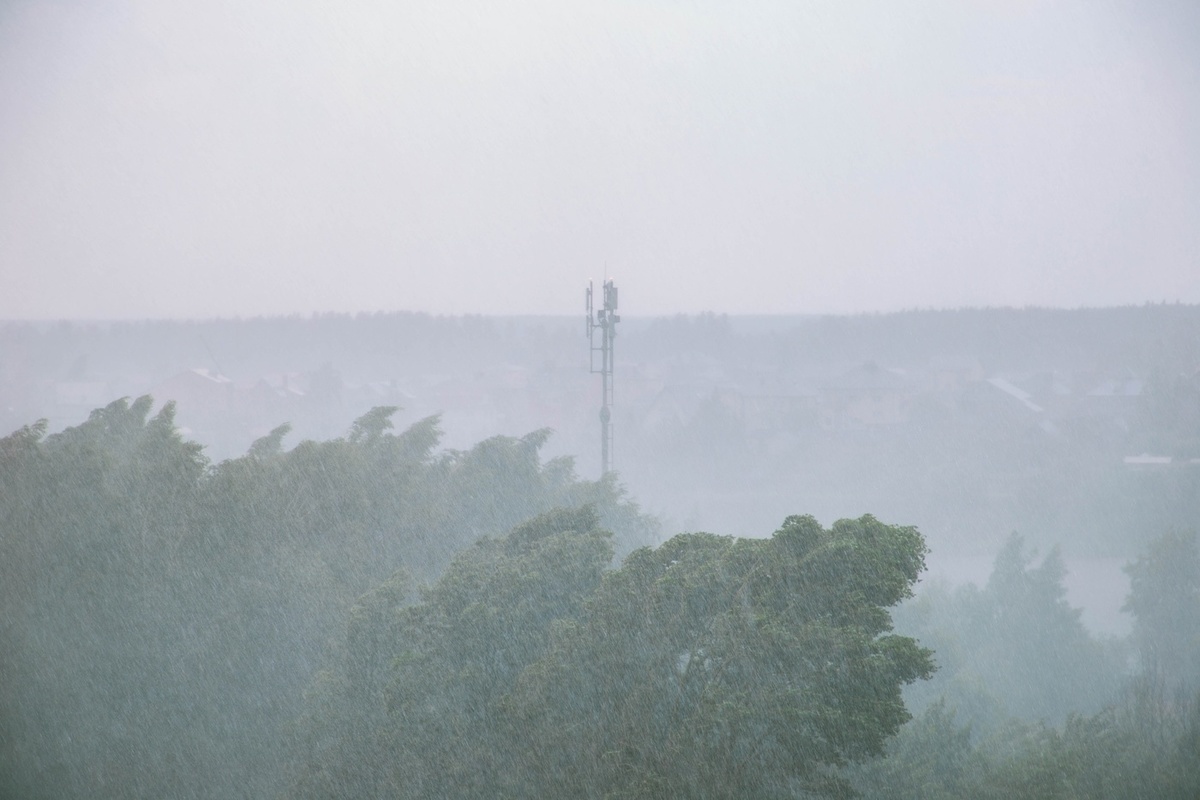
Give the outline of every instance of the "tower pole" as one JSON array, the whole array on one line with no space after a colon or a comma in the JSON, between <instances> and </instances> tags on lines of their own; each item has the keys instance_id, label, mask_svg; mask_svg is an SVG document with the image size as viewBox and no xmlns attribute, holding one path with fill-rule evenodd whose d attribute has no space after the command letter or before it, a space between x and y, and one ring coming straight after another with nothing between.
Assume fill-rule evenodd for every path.
<instances>
[{"instance_id":1,"label":"tower pole","mask_svg":"<svg viewBox=\"0 0 1200 800\"><path fill-rule=\"evenodd\" d=\"M613 437L612 425L614 345L616 324L621 319L616 313L618 298L617 290L612 280L605 280L603 286L602 309L593 309L593 288L590 282L586 291L587 325L591 354L590 371L594 374L598 372L602 377L602 400L600 412L601 432L601 475L607 474L611 469ZM598 351L601 357L600 369L596 369L595 358ZM600 346L596 347L595 334L598 328L600 335Z\"/></svg>"},{"instance_id":2,"label":"tower pole","mask_svg":"<svg viewBox=\"0 0 1200 800\"><path fill-rule=\"evenodd\" d=\"M612 354L611 327L608 320L604 320L602 324L602 402L600 411L601 431L601 475L608 474L610 467L611 417L611 411L609 399L610 395L611 358Z\"/></svg>"}]
</instances>

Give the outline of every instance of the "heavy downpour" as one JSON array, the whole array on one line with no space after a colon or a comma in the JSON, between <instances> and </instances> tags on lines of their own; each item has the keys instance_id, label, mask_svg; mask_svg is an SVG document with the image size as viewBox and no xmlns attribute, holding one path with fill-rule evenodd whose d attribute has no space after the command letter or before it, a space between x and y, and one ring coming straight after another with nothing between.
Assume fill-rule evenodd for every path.
<instances>
[{"instance_id":1,"label":"heavy downpour","mask_svg":"<svg viewBox=\"0 0 1200 800\"><path fill-rule=\"evenodd\" d=\"M998 798L1196 800L1200 787L1200 10L1179 0L1110 3L546 2L47 0L0 4L0 798Z\"/></svg>"}]
</instances>

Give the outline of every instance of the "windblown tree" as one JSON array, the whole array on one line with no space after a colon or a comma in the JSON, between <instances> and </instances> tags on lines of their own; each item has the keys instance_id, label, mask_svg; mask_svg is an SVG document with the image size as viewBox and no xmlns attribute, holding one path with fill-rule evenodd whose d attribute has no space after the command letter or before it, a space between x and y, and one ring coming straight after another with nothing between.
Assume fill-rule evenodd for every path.
<instances>
[{"instance_id":1,"label":"windblown tree","mask_svg":"<svg viewBox=\"0 0 1200 800\"><path fill-rule=\"evenodd\" d=\"M486 539L459 556L419 603L404 605L399 592L370 593L356 607L342 668L327 676L309 723L312 751L295 791L298 796L345 796L361 792L409 797L752 797L791 796L803 791L837 796L847 788L832 768L881 751L883 744L908 718L899 689L932 672L930 654L910 638L891 635L888 608L908 595L924 564L924 543L916 529L886 525L868 516L823 528L812 517L790 517L771 539L742 540L705 534L681 534L657 549L636 550L618 570L605 572L612 548L594 513L587 508L542 515L498 540ZM332 697L365 699L355 721L325 716L321 710L352 708Z\"/></svg>"},{"instance_id":2,"label":"windblown tree","mask_svg":"<svg viewBox=\"0 0 1200 800\"><path fill-rule=\"evenodd\" d=\"M931 654L910 638L892 635L888 608L907 596L924 566L924 543L916 529L886 525L869 516L837 522L827 531L814 518L793 516L770 539L736 539L705 534L681 534L655 550L638 550L600 586L580 621L558 627L550 653L524 675L513 702L524 722L538 732L529 740L526 762L541 796L722 797L776 797L808 791L839 796L846 788L829 768L882 751L883 744L909 717L901 698L901 686L932 674Z\"/></svg>"},{"instance_id":3,"label":"windblown tree","mask_svg":"<svg viewBox=\"0 0 1200 800\"><path fill-rule=\"evenodd\" d=\"M614 481L580 482L567 459L542 462L539 451L549 432L489 439L468 450L437 452L440 432L436 416L392 433L393 407L377 408L355 422L345 438L283 447L286 425L255 442L246 456L214 465L175 428L171 403L154 413L150 397L113 402L76 427L48 436L44 422L25 427L0 442L0 797L196 797L275 796L291 756L284 730L302 711L302 691L337 638L356 598L400 568L425 581L436 579L456 551L556 505L593 502L598 516L619 533L624 548L653 539L653 521L641 515Z\"/></svg>"}]
</instances>

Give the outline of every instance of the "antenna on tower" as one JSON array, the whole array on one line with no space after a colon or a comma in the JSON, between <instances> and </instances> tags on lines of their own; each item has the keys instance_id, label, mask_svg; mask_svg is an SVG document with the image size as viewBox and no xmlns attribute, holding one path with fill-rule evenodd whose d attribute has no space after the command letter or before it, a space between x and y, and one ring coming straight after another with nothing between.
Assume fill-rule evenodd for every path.
<instances>
[{"instance_id":1,"label":"antenna on tower","mask_svg":"<svg viewBox=\"0 0 1200 800\"><path fill-rule=\"evenodd\" d=\"M616 333L616 325L621 319L615 312L618 306L618 292L612 280L606 278L602 287L602 309L594 309L593 294L593 285L590 280L585 294L586 304L586 329L590 345L590 373L602 375L602 400L600 412L601 430L601 476L610 472L613 446L613 433L611 419L611 408L613 404L613 346ZM596 363L597 352L600 356L601 363L598 369ZM597 331L600 341L597 347Z\"/></svg>"}]
</instances>

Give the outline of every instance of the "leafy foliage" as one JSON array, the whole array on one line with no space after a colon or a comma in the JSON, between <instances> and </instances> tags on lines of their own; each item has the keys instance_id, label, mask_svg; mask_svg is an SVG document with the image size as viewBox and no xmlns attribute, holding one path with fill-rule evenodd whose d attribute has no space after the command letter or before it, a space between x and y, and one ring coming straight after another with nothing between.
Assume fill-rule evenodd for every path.
<instances>
[{"instance_id":1,"label":"leafy foliage","mask_svg":"<svg viewBox=\"0 0 1200 800\"><path fill-rule=\"evenodd\" d=\"M347 438L283 448L286 424L254 443L248 455L214 465L176 429L170 402L154 415L150 397L111 403L78 426L48 437L42 421L0 440L0 711L0 795L25 797L172 796L272 796L281 784L293 741L279 733L304 710L301 693L330 649L348 635L357 651L369 651L370 622L388 591L378 589L351 612L356 599L400 569L427 581L440 574L456 551L562 502L590 502L625 549L654 538L655 522L641 514L613 481L578 481L568 460L541 463L539 452L548 430L519 439L496 437L466 451L435 452L441 435L436 416L391 433L393 407L375 409L354 423ZM359 685L369 684L371 672L351 671ZM359 621L348 633L343 625L348 614Z\"/></svg>"},{"instance_id":2,"label":"leafy foliage","mask_svg":"<svg viewBox=\"0 0 1200 800\"><path fill-rule=\"evenodd\" d=\"M823 528L810 517L790 517L771 539L741 540L707 534L681 534L658 548L634 551L619 570L605 572L612 551L593 510L556 511L517 527L504 540L485 539L460 555L418 604L390 610L391 624L368 637L350 636L340 681L344 698L354 692L353 666L366 660L382 667L380 652L354 642L391 642L391 677L385 688L376 671L356 724L336 723L343 734L337 748L316 749L296 788L299 795L345 794L384 787L384 794L409 797L774 796L806 791L839 796L848 788L830 768L876 753L907 718L899 687L931 673L930 654L905 637L891 635L887 607L906 597L924 562L924 542L914 529L883 525L869 516ZM385 734L364 741L352 732L371 730L381 692L389 699ZM314 739L322 739L324 721L312 718Z\"/></svg>"},{"instance_id":3,"label":"leafy foliage","mask_svg":"<svg viewBox=\"0 0 1200 800\"><path fill-rule=\"evenodd\" d=\"M1136 615L1133 640L1143 669L1129 677L1117 650L1088 639L1062 595L1062 564L1054 551L1038 566L1032 566L1019 537L1012 537L997 558L993 573L985 589L929 590L900 610L900 627L936 644L942 668L936 679L909 692L910 701L922 706L930 695L938 698L887 744L887 755L844 771L848 779L865 798L1098 798L1192 798L1200 796L1200 698L1194 683L1196 659L1184 656L1197 630L1195 537L1170 533L1154 542L1129 568L1132 590L1126 608Z\"/></svg>"},{"instance_id":4,"label":"leafy foliage","mask_svg":"<svg viewBox=\"0 0 1200 800\"><path fill-rule=\"evenodd\" d=\"M1036 565L1021 536L1013 533L997 555L990 578L982 590L970 584L953 590L933 586L898 612L899 628L929 644L937 653L939 672L932 682L915 688L909 698L920 709L941 697L980 730L991 729L1011 717L1060 725L1072 713L1093 713L1115 699L1125 670L1122 649L1114 643L1094 640L1080 621L1080 611L1067 604L1063 582L1065 569L1059 550L1053 549Z\"/></svg>"},{"instance_id":5,"label":"leafy foliage","mask_svg":"<svg viewBox=\"0 0 1200 800\"><path fill-rule=\"evenodd\" d=\"M889 743L887 756L846 772L864 800L894 800L971 797L984 799L1043 798L1050 800L1183 800L1200 796L1200 696L1189 702L1180 714L1138 684L1117 703L1091 716L1071 715L1059 729L1040 722L1010 721L981 736L956 722L954 711L941 702L933 705L907 726Z\"/></svg>"},{"instance_id":6,"label":"leafy foliage","mask_svg":"<svg viewBox=\"0 0 1200 800\"><path fill-rule=\"evenodd\" d=\"M1200 687L1200 550L1195 533L1176 533L1167 533L1150 544L1144 554L1125 568L1130 577L1131 589L1125 609L1135 616L1134 636L1143 672L1147 678L1169 689L1195 690Z\"/></svg>"}]
</instances>

